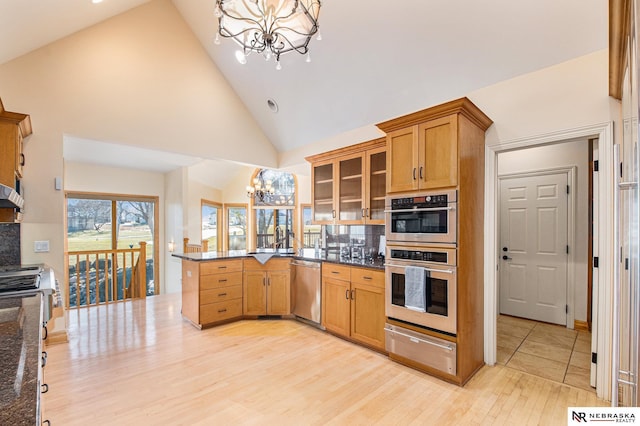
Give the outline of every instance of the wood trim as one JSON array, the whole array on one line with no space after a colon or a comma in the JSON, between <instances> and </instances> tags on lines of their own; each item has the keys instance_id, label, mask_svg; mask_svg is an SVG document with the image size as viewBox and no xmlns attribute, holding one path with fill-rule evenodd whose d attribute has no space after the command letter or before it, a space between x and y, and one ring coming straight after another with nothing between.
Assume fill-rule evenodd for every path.
<instances>
[{"instance_id":1,"label":"wood trim","mask_svg":"<svg viewBox=\"0 0 640 426\"><path fill-rule=\"evenodd\" d=\"M609 95L619 100L622 100L622 89L624 72L627 59L625 53L627 49L627 43L630 30L631 0L609 0Z\"/></svg>"},{"instance_id":2,"label":"wood trim","mask_svg":"<svg viewBox=\"0 0 640 426\"><path fill-rule=\"evenodd\" d=\"M311 163L333 159L354 153L361 152L377 148L386 146L386 138L383 137L372 140L325 152L306 157L305 160Z\"/></svg>"},{"instance_id":3,"label":"wood trim","mask_svg":"<svg viewBox=\"0 0 640 426\"><path fill-rule=\"evenodd\" d=\"M46 346L54 345L64 343L68 343L69 340L67 331L65 330L59 330L61 331L57 331L48 333L47 338L45 341Z\"/></svg>"},{"instance_id":4,"label":"wood trim","mask_svg":"<svg viewBox=\"0 0 640 426\"><path fill-rule=\"evenodd\" d=\"M386 133L396 130L414 125L430 120L453 114L460 114L466 117L473 123L484 131L494 122L487 116L475 105L467 98L465 97L419 111L377 124L375 125Z\"/></svg>"},{"instance_id":5,"label":"wood trim","mask_svg":"<svg viewBox=\"0 0 640 426\"><path fill-rule=\"evenodd\" d=\"M582 331L589 332L590 330L590 326L588 322L587 321L575 320L574 321L574 329L578 331Z\"/></svg>"}]
</instances>

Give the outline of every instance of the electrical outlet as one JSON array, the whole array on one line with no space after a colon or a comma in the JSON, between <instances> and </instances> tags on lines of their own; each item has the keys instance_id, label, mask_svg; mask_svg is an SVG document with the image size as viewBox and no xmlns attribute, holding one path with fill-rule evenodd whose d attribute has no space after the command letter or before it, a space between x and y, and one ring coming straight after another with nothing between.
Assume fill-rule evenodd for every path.
<instances>
[{"instance_id":1,"label":"electrical outlet","mask_svg":"<svg viewBox=\"0 0 640 426\"><path fill-rule=\"evenodd\" d=\"M49 252L49 240L45 240L43 241L35 241L34 244L34 252L38 253Z\"/></svg>"}]
</instances>

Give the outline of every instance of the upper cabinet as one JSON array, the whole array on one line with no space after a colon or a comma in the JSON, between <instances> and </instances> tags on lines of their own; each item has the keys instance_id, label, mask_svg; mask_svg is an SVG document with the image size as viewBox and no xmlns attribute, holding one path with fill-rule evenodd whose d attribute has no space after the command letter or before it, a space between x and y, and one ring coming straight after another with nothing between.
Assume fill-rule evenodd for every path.
<instances>
[{"instance_id":1,"label":"upper cabinet","mask_svg":"<svg viewBox=\"0 0 640 426\"><path fill-rule=\"evenodd\" d=\"M17 181L22 178L23 168L25 161L23 150L23 145L24 139L32 133L31 121L29 115L25 114L6 111L3 106L1 99L0 101L0 183L12 188L17 189ZM20 219L16 209L10 208L2 208L0 211L0 222L13 222Z\"/></svg>"},{"instance_id":2,"label":"upper cabinet","mask_svg":"<svg viewBox=\"0 0 640 426\"><path fill-rule=\"evenodd\" d=\"M360 144L306 158L312 165L312 185L313 217L314 223L323 224L384 224L384 198L386 194L386 140L382 138Z\"/></svg>"},{"instance_id":3,"label":"upper cabinet","mask_svg":"<svg viewBox=\"0 0 640 426\"><path fill-rule=\"evenodd\" d=\"M461 144L472 145L477 143L484 144L484 132L493 122L467 98L463 98L379 124L379 128L387 133L387 193L394 193L437 188L457 187L459 183L459 167L464 159L460 154L465 152L467 147L461 151Z\"/></svg>"}]
</instances>

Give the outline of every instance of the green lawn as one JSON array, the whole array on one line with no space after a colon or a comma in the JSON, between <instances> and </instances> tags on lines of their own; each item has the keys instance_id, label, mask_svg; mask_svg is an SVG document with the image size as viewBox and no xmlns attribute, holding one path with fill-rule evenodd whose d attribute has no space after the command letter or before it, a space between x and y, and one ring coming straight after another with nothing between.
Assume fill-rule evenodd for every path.
<instances>
[{"instance_id":1,"label":"green lawn","mask_svg":"<svg viewBox=\"0 0 640 426\"><path fill-rule=\"evenodd\" d=\"M105 250L111 249L111 227L99 231L91 230L72 232L68 234L68 251ZM153 243L151 234L147 225L141 225L139 226L123 227L119 233L118 248L127 248L131 245L135 248L139 248L139 241L147 241L147 259L152 258L153 252Z\"/></svg>"}]
</instances>

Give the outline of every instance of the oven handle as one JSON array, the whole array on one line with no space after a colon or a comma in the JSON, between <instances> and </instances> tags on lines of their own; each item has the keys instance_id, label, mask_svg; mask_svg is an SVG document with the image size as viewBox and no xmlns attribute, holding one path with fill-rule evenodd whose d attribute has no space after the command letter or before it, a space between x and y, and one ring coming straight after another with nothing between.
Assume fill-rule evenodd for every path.
<instances>
[{"instance_id":1,"label":"oven handle","mask_svg":"<svg viewBox=\"0 0 640 426\"><path fill-rule=\"evenodd\" d=\"M430 341L422 339L418 337L406 334L395 330L385 329L385 331L391 334L397 334L401 336L406 337L413 341L417 341L435 346L449 351L453 351L453 347L449 345L445 345Z\"/></svg>"},{"instance_id":2,"label":"oven handle","mask_svg":"<svg viewBox=\"0 0 640 426\"><path fill-rule=\"evenodd\" d=\"M424 267L425 270L429 272L439 272L443 273L452 274L454 273L454 271L450 269L436 269ZM401 268L407 266L405 265L401 265L390 263L385 263L384 266L396 267L400 267Z\"/></svg>"},{"instance_id":3,"label":"oven handle","mask_svg":"<svg viewBox=\"0 0 640 426\"><path fill-rule=\"evenodd\" d=\"M423 208L407 209L385 210L384 209L384 213L406 213L419 212L440 211L444 210L448 211L455 210L455 206L449 206L447 207Z\"/></svg>"}]
</instances>

